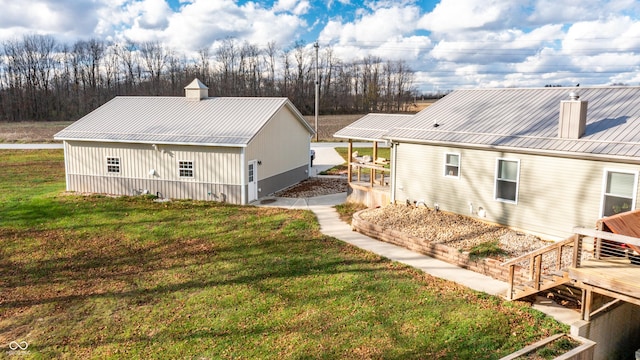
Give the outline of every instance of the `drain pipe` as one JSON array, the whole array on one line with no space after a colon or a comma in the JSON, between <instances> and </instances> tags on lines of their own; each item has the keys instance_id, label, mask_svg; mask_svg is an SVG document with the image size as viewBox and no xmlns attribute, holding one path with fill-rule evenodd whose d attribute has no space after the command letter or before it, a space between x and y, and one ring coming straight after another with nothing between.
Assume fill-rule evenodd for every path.
<instances>
[{"instance_id":1,"label":"drain pipe","mask_svg":"<svg viewBox=\"0 0 640 360\"><path fill-rule=\"evenodd\" d=\"M247 179L248 166L246 162L245 163L246 158L245 153L246 155L246 147L242 147L240 155L241 175L241 205L247 205L247 192L248 188Z\"/></svg>"},{"instance_id":2,"label":"drain pipe","mask_svg":"<svg viewBox=\"0 0 640 360\"><path fill-rule=\"evenodd\" d=\"M391 180L390 178L391 186L391 191L390 200L391 204L395 204L396 200L396 176L397 152L397 148L399 144L392 141L390 143L392 160L391 161Z\"/></svg>"}]
</instances>

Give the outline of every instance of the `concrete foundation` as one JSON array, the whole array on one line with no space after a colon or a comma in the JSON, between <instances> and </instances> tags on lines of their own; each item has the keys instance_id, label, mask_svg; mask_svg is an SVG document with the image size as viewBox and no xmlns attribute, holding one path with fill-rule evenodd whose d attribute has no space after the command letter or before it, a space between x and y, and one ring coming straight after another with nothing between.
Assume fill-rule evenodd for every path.
<instances>
[{"instance_id":1,"label":"concrete foundation","mask_svg":"<svg viewBox=\"0 0 640 360\"><path fill-rule=\"evenodd\" d=\"M630 303L622 303L622 304L607 311L592 317L590 322L583 321L579 321L571 325L571 334L575 336L581 336L597 343L594 353L593 360L608 359L634 360L635 356L635 352L640 348L640 307Z\"/></svg>"},{"instance_id":2,"label":"concrete foundation","mask_svg":"<svg viewBox=\"0 0 640 360\"><path fill-rule=\"evenodd\" d=\"M374 187L359 185L355 183L350 183L348 188L347 197L347 202L358 203L363 204L369 208L373 208L390 204L390 193L388 187Z\"/></svg>"}]
</instances>

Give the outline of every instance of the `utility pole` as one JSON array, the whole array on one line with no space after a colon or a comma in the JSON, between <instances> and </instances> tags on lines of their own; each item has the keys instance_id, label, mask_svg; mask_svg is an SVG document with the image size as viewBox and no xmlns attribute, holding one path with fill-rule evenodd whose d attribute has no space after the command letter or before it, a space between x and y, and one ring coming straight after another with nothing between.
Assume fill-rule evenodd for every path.
<instances>
[{"instance_id":1,"label":"utility pole","mask_svg":"<svg viewBox=\"0 0 640 360\"><path fill-rule=\"evenodd\" d=\"M315 59L316 57L315 66L315 141L318 142L318 125L319 103L319 76L318 53L319 45L317 40L314 45L315 51Z\"/></svg>"}]
</instances>

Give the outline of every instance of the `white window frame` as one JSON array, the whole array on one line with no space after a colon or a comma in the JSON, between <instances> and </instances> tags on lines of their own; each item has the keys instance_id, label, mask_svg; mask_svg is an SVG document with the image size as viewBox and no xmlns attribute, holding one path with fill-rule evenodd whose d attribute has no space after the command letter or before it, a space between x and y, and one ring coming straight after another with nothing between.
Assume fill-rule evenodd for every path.
<instances>
[{"instance_id":1,"label":"white window frame","mask_svg":"<svg viewBox=\"0 0 640 360\"><path fill-rule=\"evenodd\" d=\"M194 161L192 160L178 160L178 173L180 178L194 178L194 168L195 170ZM190 173L190 175L183 175L183 171L187 172L188 170ZM183 167L183 163L186 164L190 164L190 167Z\"/></svg>"},{"instance_id":2,"label":"white window frame","mask_svg":"<svg viewBox=\"0 0 640 360\"><path fill-rule=\"evenodd\" d=\"M518 204L519 190L520 166L520 160L511 158L497 158L496 160L494 176L494 200L501 202L513 204ZM516 183L515 196L515 200L499 198L498 196L498 181L513 181L511 180L498 178L498 174L500 167L500 161L516 162L517 166L517 173L515 183Z\"/></svg>"},{"instance_id":3,"label":"white window frame","mask_svg":"<svg viewBox=\"0 0 640 360\"><path fill-rule=\"evenodd\" d=\"M106 169L108 174L121 174L121 158L116 156L107 156L105 160L106 160ZM114 159L118 163L113 163ZM117 169L117 171L112 171L112 169Z\"/></svg>"},{"instance_id":4,"label":"white window frame","mask_svg":"<svg viewBox=\"0 0 640 360\"><path fill-rule=\"evenodd\" d=\"M638 171L630 170L619 169L609 168L605 168L603 172L600 209L599 217L602 218L606 216L604 215L605 197L609 195L621 197L623 196L612 194L606 194L608 177L609 173L620 173L633 175L634 177L633 189L631 201L631 207L629 211L636 209L636 203L638 183Z\"/></svg>"},{"instance_id":5,"label":"white window frame","mask_svg":"<svg viewBox=\"0 0 640 360\"><path fill-rule=\"evenodd\" d=\"M445 177L458 179L460 178L461 170L461 157L460 153L447 152L444 156L444 175ZM449 166L453 166L454 165L450 165L447 161L447 159L450 155L454 155L458 157L457 170L457 175L449 175L447 169Z\"/></svg>"}]
</instances>

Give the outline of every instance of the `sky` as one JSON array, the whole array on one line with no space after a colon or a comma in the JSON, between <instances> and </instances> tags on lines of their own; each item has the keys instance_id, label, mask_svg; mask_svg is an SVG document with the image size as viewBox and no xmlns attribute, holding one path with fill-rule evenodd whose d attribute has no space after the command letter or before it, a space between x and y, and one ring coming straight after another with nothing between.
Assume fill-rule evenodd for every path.
<instances>
[{"instance_id":1,"label":"sky","mask_svg":"<svg viewBox=\"0 0 640 360\"><path fill-rule=\"evenodd\" d=\"M640 86L640 1L632 0L281 0L0 0L0 42L19 39L26 34L47 34L66 44L93 38L117 41L159 41L177 52L189 55L230 38L264 47L271 41L284 50L300 42L311 48L317 40L320 52L329 50L342 61L362 59L370 55L387 60L403 60L415 72L414 87L421 92L447 91L463 88L568 86L595 86L617 84Z\"/></svg>"}]
</instances>

